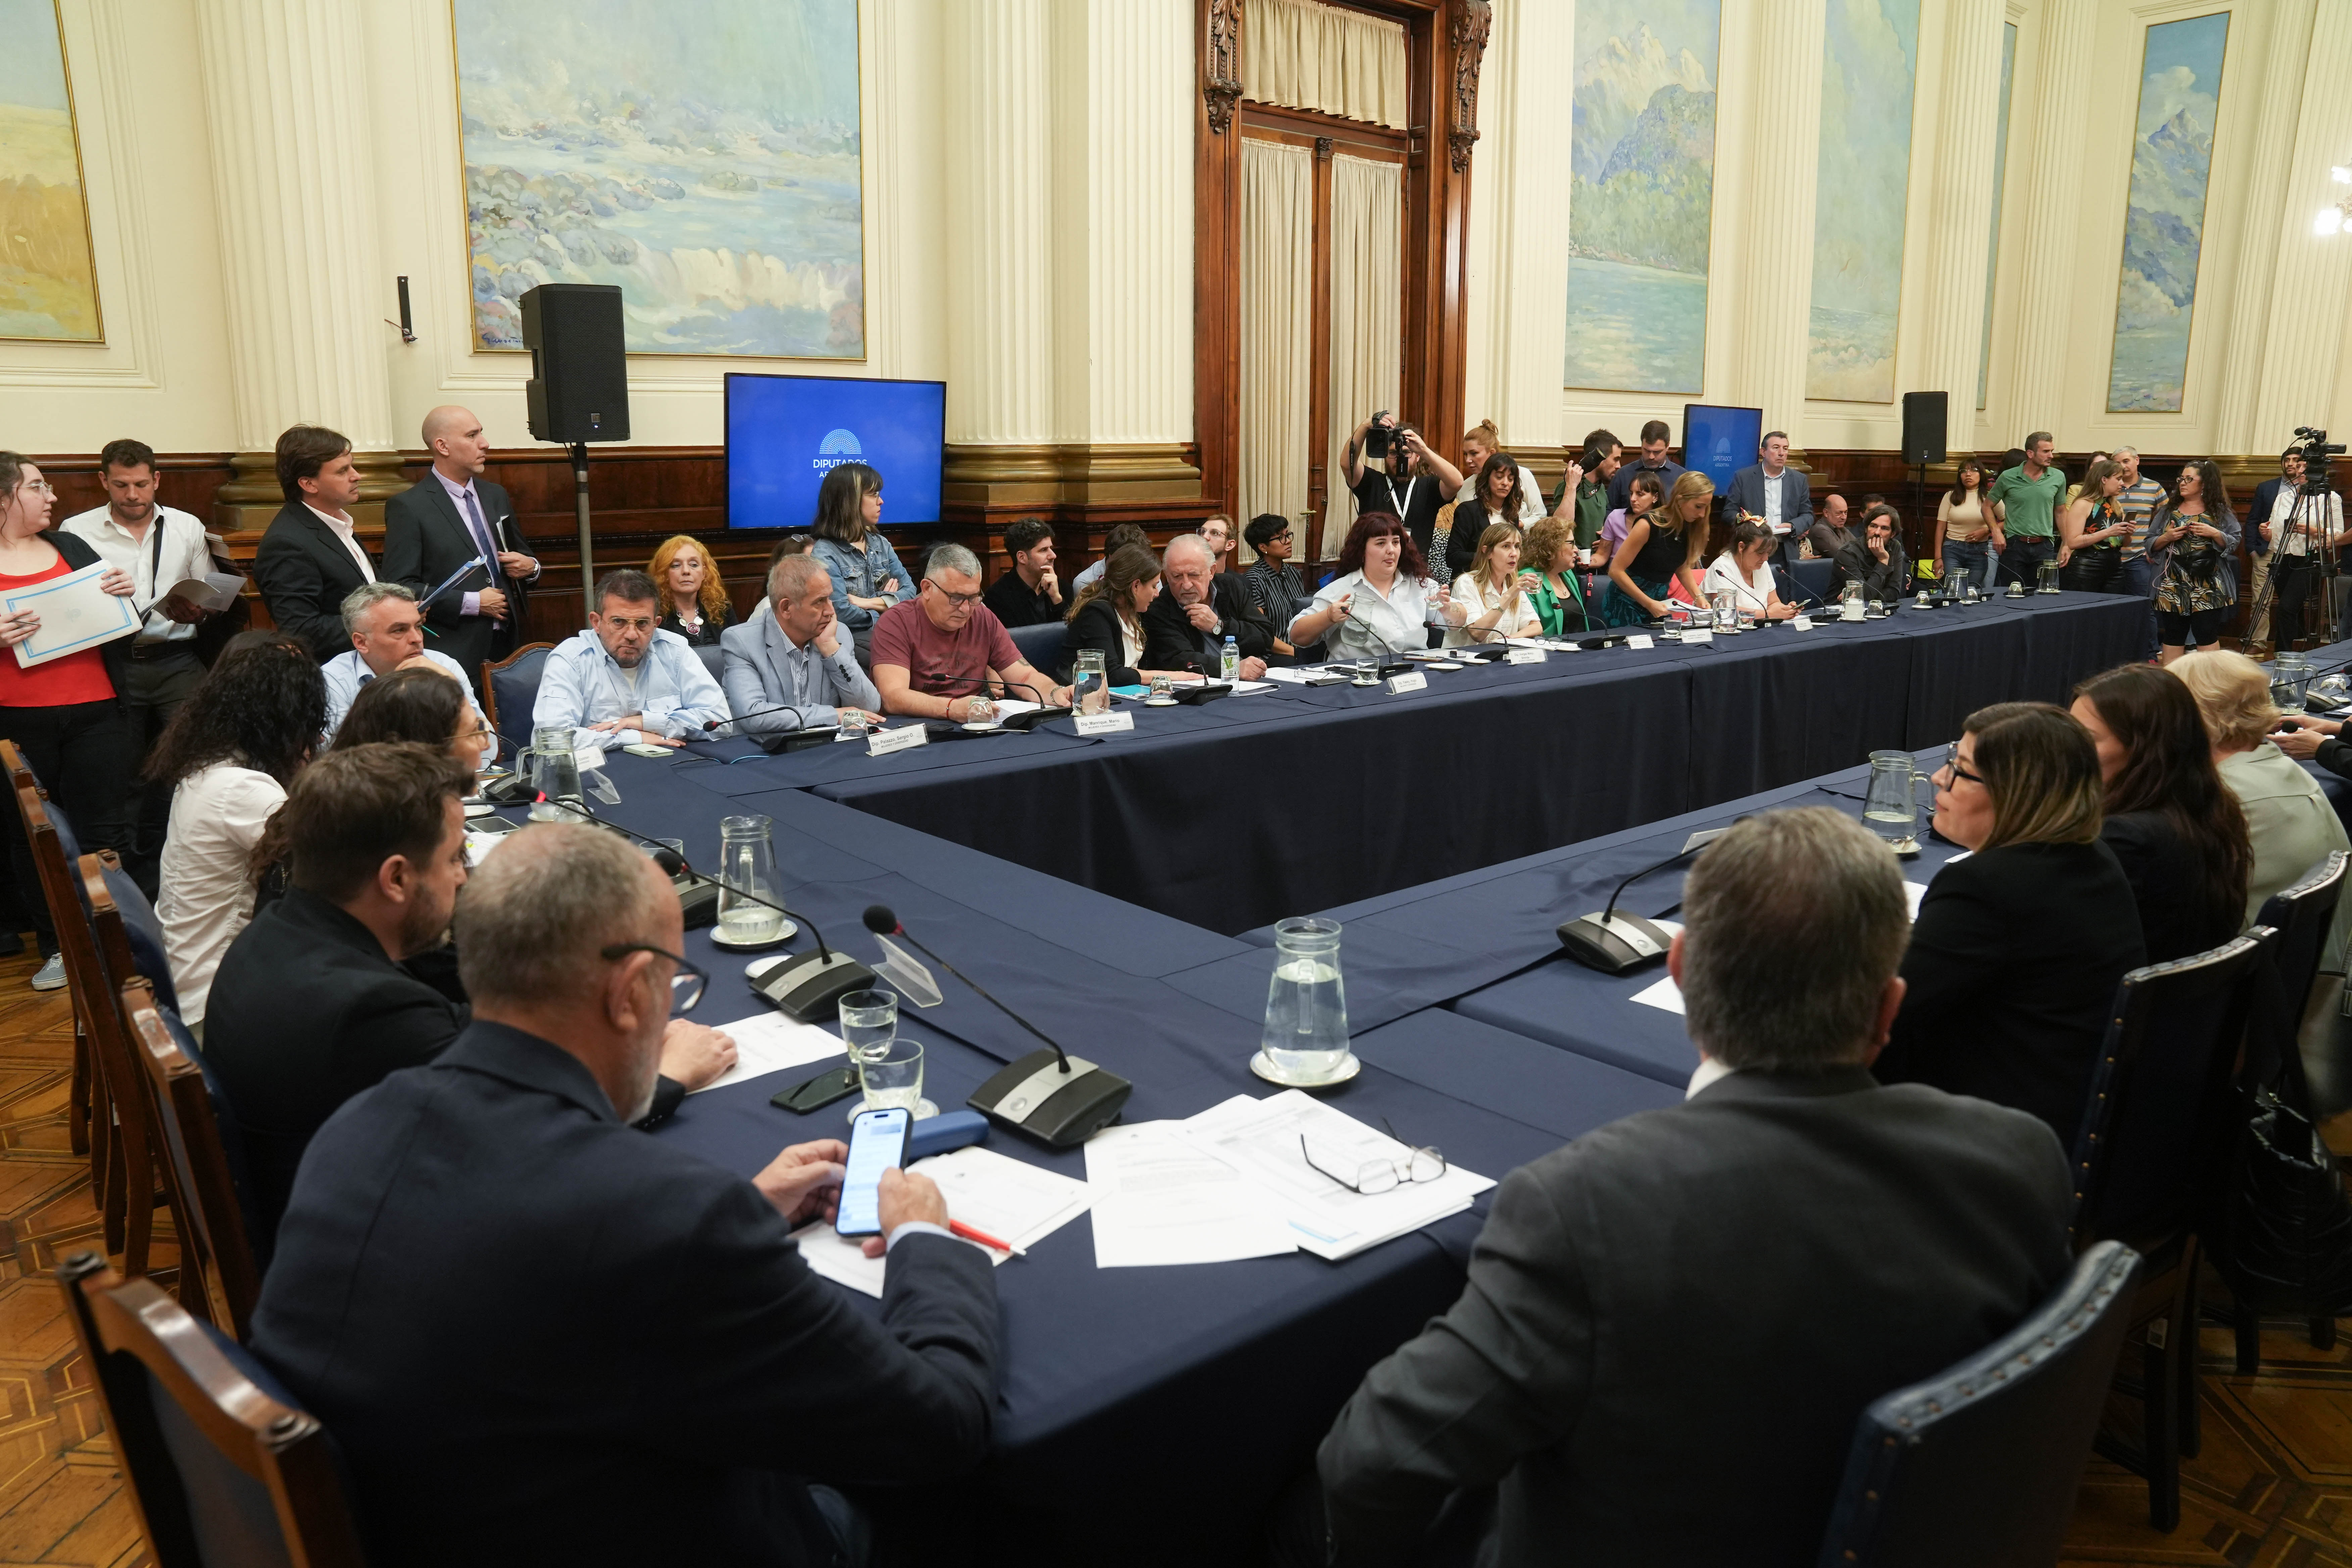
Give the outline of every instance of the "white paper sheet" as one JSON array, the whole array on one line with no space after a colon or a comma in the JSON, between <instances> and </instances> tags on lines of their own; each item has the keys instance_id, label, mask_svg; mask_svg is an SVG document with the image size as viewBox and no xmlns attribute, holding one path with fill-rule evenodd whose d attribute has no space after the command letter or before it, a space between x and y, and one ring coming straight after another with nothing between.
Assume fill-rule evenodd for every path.
<instances>
[{"instance_id":1,"label":"white paper sheet","mask_svg":"<svg viewBox=\"0 0 2352 1568\"><path fill-rule=\"evenodd\" d=\"M951 1217L1024 1250L1087 1210L1091 1201L1089 1184L973 1145L917 1162L909 1170L927 1175L939 1185Z\"/></svg>"},{"instance_id":2,"label":"white paper sheet","mask_svg":"<svg viewBox=\"0 0 2352 1568\"><path fill-rule=\"evenodd\" d=\"M201 576L184 579L158 596L156 602L175 597L184 599L200 608L215 612L227 609L241 594L247 581L244 576L207 572Z\"/></svg>"},{"instance_id":3,"label":"white paper sheet","mask_svg":"<svg viewBox=\"0 0 2352 1568\"><path fill-rule=\"evenodd\" d=\"M725 1087L778 1071L846 1054L842 1038L814 1025L799 1023L776 1011L714 1026L735 1040L739 1059L730 1070L692 1093Z\"/></svg>"},{"instance_id":4,"label":"white paper sheet","mask_svg":"<svg viewBox=\"0 0 2352 1568\"><path fill-rule=\"evenodd\" d=\"M111 568L102 562L0 596L0 614L12 616L26 610L38 616L39 629L14 647L20 668L29 668L138 632L143 621L128 596L107 594L97 584Z\"/></svg>"},{"instance_id":5,"label":"white paper sheet","mask_svg":"<svg viewBox=\"0 0 2352 1568\"><path fill-rule=\"evenodd\" d=\"M1657 981L1634 994L1633 1000L1636 1003L1659 1008L1682 1016L1685 1010L1677 984L1670 975L1662 975Z\"/></svg>"},{"instance_id":6,"label":"white paper sheet","mask_svg":"<svg viewBox=\"0 0 2352 1568\"><path fill-rule=\"evenodd\" d=\"M1407 1146L1298 1090L1290 1089L1261 1100L1238 1095L1177 1125L1177 1135L1229 1163L1269 1193L1292 1226L1300 1248L1338 1260L1466 1208L1476 1194L1494 1185L1493 1180L1454 1166L1435 1182L1403 1183L1389 1192L1369 1195L1352 1190L1308 1163L1301 1138L1330 1168L1345 1173L1352 1163L1407 1157Z\"/></svg>"},{"instance_id":7,"label":"white paper sheet","mask_svg":"<svg viewBox=\"0 0 2352 1568\"><path fill-rule=\"evenodd\" d=\"M1265 673L1265 680L1288 684L1307 685L1310 683L1310 675L1318 673L1299 667L1269 668Z\"/></svg>"},{"instance_id":8,"label":"white paper sheet","mask_svg":"<svg viewBox=\"0 0 2352 1568\"><path fill-rule=\"evenodd\" d=\"M1906 880L1904 885L1910 921L1916 921L1921 902L1927 890L1925 885Z\"/></svg>"},{"instance_id":9,"label":"white paper sheet","mask_svg":"<svg viewBox=\"0 0 2352 1568\"><path fill-rule=\"evenodd\" d=\"M1097 1265L1105 1268L1197 1264L1285 1254L1297 1249L1293 1233L1275 1200L1230 1164L1174 1135L1174 1122L1156 1121L1104 1129L1085 1143Z\"/></svg>"}]
</instances>

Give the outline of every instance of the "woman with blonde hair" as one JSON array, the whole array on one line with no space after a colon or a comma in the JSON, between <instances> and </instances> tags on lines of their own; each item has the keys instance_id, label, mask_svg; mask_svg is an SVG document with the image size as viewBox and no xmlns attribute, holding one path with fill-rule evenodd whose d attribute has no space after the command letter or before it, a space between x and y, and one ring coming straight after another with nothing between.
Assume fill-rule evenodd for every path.
<instances>
[{"instance_id":1,"label":"woman with blonde hair","mask_svg":"<svg viewBox=\"0 0 2352 1568\"><path fill-rule=\"evenodd\" d=\"M1522 544L1519 583L1539 621L1543 636L1559 637L1594 629L1583 584L1576 571L1576 523L1573 518L1554 515L1540 520L1528 530Z\"/></svg>"},{"instance_id":2,"label":"woman with blonde hair","mask_svg":"<svg viewBox=\"0 0 2352 1568\"><path fill-rule=\"evenodd\" d=\"M659 629L673 632L695 646L715 646L732 618L731 606L715 559L700 542L681 533L663 542L646 570L656 586L661 615Z\"/></svg>"},{"instance_id":3,"label":"woman with blonde hair","mask_svg":"<svg viewBox=\"0 0 2352 1568\"><path fill-rule=\"evenodd\" d=\"M1453 579L1453 598L1466 615L1463 625L1448 629L1445 641L1451 647L1477 643L1500 643L1511 637L1535 637L1541 633L1541 620L1521 582L1522 539L1518 529L1507 521L1490 522L1482 535L1468 573Z\"/></svg>"},{"instance_id":4,"label":"woman with blonde hair","mask_svg":"<svg viewBox=\"0 0 2352 1568\"><path fill-rule=\"evenodd\" d=\"M2063 1147L2072 1147L2113 996L2123 974L2146 962L2138 910L2123 867L2101 838L2103 784L2098 755L2088 732L2063 710L2046 702L1996 704L1972 713L1936 774L1936 835L1973 853L1937 869L1919 905L1901 973L1907 986L1886 1047L1872 1067L1881 1083L1918 1082L2032 1112L2051 1126Z\"/></svg>"},{"instance_id":5,"label":"woman with blonde hair","mask_svg":"<svg viewBox=\"0 0 2352 1568\"><path fill-rule=\"evenodd\" d=\"M1691 604L1703 603L1697 574L1697 560L1706 542L1714 485L1705 474L1693 470L1679 475L1664 503L1654 512L1630 520L1622 544L1610 554L1607 570L1610 584L1603 606L1604 619L1612 626L1628 626L1667 616L1673 584L1679 582Z\"/></svg>"}]
</instances>

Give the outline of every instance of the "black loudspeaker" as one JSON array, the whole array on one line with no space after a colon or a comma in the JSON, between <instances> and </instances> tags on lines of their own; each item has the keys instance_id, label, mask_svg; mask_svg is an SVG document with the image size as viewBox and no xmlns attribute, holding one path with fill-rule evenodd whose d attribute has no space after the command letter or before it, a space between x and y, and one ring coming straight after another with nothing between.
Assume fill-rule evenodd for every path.
<instances>
[{"instance_id":1,"label":"black loudspeaker","mask_svg":"<svg viewBox=\"0 0 2352 1568\"><path fill-rule=\"evenodd\" d=\"M520 299L523 341L533 356L533 374L526 387L529 431L538 440L563 444L628 439L630 431L621 288L615 286L543 284L528 290Z\"/></svg>"},{"instance_id":2,"label":"black loudspeaker","mask_svg":"<svg viewBox=\"0 0 2352 1568\"><path fill-rule=\"evenodd\" d=\"M1906 393L1903 397L1902 456L1906 466L1914 467L1943 463L1947 458L1946 438L1948 395L1942 391Z\"/></svg>"}]
</instances>

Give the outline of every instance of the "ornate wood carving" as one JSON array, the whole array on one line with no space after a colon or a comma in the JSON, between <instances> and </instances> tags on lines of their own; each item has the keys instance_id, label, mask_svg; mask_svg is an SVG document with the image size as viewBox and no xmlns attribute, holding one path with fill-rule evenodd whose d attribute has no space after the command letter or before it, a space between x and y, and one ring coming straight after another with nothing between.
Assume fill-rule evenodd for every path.
<instances>
[{"instance_id":1,"label":"ornate wood carving","mask_svg":"<svg viewBox=\"0 0 2352 1568\"><path fill-rule=\"evenodd\" d=\"M1327 136L1318 136L1315 141L1315 156L1318 163L1328 163L1334 156L1334 146L1333 138Z\"/></svg>"},{"instance_id":2,"label":"ornate wood carving","mask_svg":"<svg viewBox=\"0 0 2352 1568\"><path fill-rule=\"evenodd\" d=\"M1203 80L1202 90L1212 133L1223 134L1228 130L1242 90L1240 69L1242 0L1207 0L1207 37L1202 59Z\"/></svg>"},{"instance_id":3,"label":"ornate wood carving","mask_svg":"<svg viewBox=\"0 0 2352 1568\"><path fill-rule=\"evenodd\" d=\"M1479 135L1476 126L1478 76L1493 23L1490 0L1452 0L1452 40L1454 51L1449 134L1452 170L1458 174L1468 172L1472 149Z\"/></svg>"}]
</instances>

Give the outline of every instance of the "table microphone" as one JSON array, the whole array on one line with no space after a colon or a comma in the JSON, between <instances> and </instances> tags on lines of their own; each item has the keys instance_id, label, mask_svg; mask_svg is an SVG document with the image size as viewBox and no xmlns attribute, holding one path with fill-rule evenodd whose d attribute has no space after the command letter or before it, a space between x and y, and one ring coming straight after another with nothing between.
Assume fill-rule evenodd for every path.
<instances>
[{"instance_id":1,"label":"table microphone","mask_svg":"<svg viewBox=\"0 0 2352 1568\"><path fill-rule=\"evenodd\" d=\"M737 730L738 737L752 739L765 749L770 739L782 742L777 750L787 752L832 742L837 733L837 726L822 726L802 723L792 730L771 735L748 734ZM722 720L706 721L700 728L706 732L715 732L750 719L793 711L810 704L782 704Z\"/></svg>"},{"instance_id":2,"label":"table microphone","mask_svg":"<svg viewBox=\"0 0 2352 1568\"><path fill-rule=\"evenodd\" d=\"M1034 710L997 720L1000 728L1026 733L1049 719L1067 715L1071 710L1067 709L1057 709L1046 700L1047 695L1027 682L1009 682L993 677L982 679L982 685L993 685L1008 690L1016 687L1029 693L1039 705Z\"/></svg>"},{"instance_id":3,"label":"table microphone","mask_svg":"<svg viewBox=\"0 0 2352 1568\"><path fill-rule=\"evenodd\" d=\"M1591 968L1611 974L1627 973L1664 959L1672 939L1667 932L1638 915L1613 916L1615 902L1632 882L1688 858L1729 829L1718 828L1694 832L1676 853L1630 874L1617 885L1603 910L1558 926L1557 936L1569 956Z\"/></svg>"},{"instance_id":4,"label":"table microphone","mask_svg":"<svg viewBox=\"0 0 2352 1568\"><path fill-rule=\"evenodd\" d=\"M1069 1056L1058 1044L908 933L888 907L877 904L864 910L864 925L877 935L902 938L1046 1046L1008 1063L976 1089L966 1103L1003 1126L1054 1148L1075 1147L1116 1117L1132 1092L1132 1083L1083 1058Z\"/></svg>"}]
</instances>

